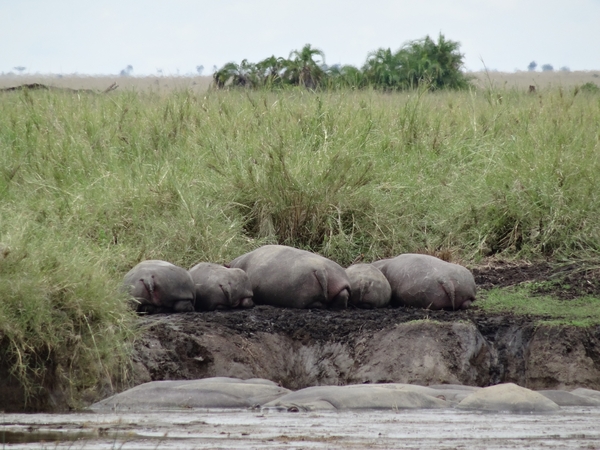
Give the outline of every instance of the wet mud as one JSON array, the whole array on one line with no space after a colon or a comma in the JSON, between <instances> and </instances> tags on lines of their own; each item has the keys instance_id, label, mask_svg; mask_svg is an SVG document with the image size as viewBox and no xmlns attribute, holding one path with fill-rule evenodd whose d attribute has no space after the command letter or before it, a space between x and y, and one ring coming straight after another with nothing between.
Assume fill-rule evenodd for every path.
<instances>
[{"instance_id":1,"label":"wet mud","mask_svg":"<svg viewBox=\"0 0 600 450\"><path fill-rule=\"evenodd\" d=\"M16 414L3 415L0 425L0 442L12 449L44 448L101 450L106 449L176 449L183 448L206 449L210 448L245 449L265 448L314 449L348 448L365 449L446 449L469 448L504 449L562 449L597 448L600 444L600 408L571 408L555 414L479 414L455 410L431 411L385 411L286 413L248 410L163 412L140 414L38 414L34 415Z\"/></svg>"}]
</instances>

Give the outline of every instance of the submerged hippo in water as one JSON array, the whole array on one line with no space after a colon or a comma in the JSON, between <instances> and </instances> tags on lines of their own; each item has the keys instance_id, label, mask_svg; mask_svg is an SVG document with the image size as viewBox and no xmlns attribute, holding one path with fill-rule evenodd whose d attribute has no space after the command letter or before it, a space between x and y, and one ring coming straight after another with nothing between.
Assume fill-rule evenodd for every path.
<instances>
[{"instance_id":1,"label":"submerged hippo in water","mask_svg":"<svg viewBox=\"0 0 600 450\"><path fill-rule=\"evenodd\" d=\"M336 263L319 255L287 246L277 245L266 245L233 260L230 265L233 268L240 268L246 272L251 282L255 303L296 308L323 308L327 307L340 308L346 308L350 294L350 282L344 269Z\"/></svg>"},{"instance_id":2,"label":"submerged hippo in water","mask_svg":"<svg viewBox=\"0 0 600 450\"><path fill-rule=\"evenodd\" d=\"M443 309L452 310L465 309L469 307L475 299L476 286L472 273L465 267L455 264L446 262L433 256L418 254L403 254L394 258L382 260L372 263L387 277L392 289L392 305L408 306L438 310Z\"/></svg>"},{"instance_id":3,"label":"submerged hippo in water","mask_svg":"<svg viewBox=\"0 0 600 450\"><path fill-rule=\"evenodd\" d=\"M356 264L346 268L346 273L351 283L351 296L349 302L358 307L367 309L385 307L389 305L391 299L392 291L390 284L381 271L371 264Z\"/></svg>"},{"instance_id":4,"label":"submerged hippo in water","mask_svg":"<svg viewBox=\"0 0 600 450\"><path fill-rule=\"evenodd\" d=\"M124 277L124 288L138 303L136 308L138 312L144 312L149 314L175 312L194 312L195 294L195 288L194 283L187 270L165 261L157 260L148 260L140 263L130 270Z\"/></svg>"},{"instance_id":5,"label":"submerged hippo in water","mask_svg":"<svg viewBox=\"0 0 600 450\"><path fill-rule=\"evenodd\" d=\"M253 294L251 285L247 275L243 270L235 268L229 268L213 263L204 262L196 265L189 270L191 276L195 285L195 291L196 299L195 308L198 312L202 310L209 311L220 309L228 309L240 307L245 308L253 307L254 304L252 300Z\"/></svg>"}]
</instances>

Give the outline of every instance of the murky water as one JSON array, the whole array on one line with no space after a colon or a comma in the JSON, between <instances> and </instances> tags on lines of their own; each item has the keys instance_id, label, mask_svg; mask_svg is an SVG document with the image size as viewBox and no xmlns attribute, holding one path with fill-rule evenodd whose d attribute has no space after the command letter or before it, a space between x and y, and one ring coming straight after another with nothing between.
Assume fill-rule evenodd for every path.
<instances>
[{"instance_id":1,"label":"murky water","mask_svg":"<svg viewBox=\"0 0 600 450\"><path fill-rule=\"evenodd\" d=\"M359 411L294 413L271 411L210 410L171 411L130 414L94 413L62 414L0 414L0 448L19 449L199 449L216 448L239 449L277 448L318 449L342 448L401 449L452 449L476 448L497 449L544 448L569 449L573 448L600 449L600 408L563 407L560 413L547 415L485 414L451 410L397 411Z\"/></svg>"}]
</instances>

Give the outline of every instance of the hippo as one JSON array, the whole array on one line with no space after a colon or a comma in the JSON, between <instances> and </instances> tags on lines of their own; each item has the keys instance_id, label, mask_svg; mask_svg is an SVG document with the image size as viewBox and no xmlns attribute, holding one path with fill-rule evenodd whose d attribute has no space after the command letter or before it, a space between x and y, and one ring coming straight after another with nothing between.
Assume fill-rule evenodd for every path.
<instances>
[{"instance_id":1,"label":"hippo","mask_svg":"<svg viewBox=\"0 0 600 450\"><path fill-rule=\"evenodd\" d=\"M351 296L348 302L355 306L368 309L385 307L389 305L391 300L392 292L391 286L387 279L380 270L370 264L356 264L347 268L346 272L351 284Z\"/></svg>"},{"instance_id":2,"label":"hippo","mask_svg":"<svg viewBox=\"0 0 600 450\"><path fill-rule=\"evenodd\" d=\"M369 384L367 385L323 386L310 387L282 395L275 399L262 405L263 409L267 411L271 410L296 412L303 411L336 410L352 410L379 409L396 411L400 409L436 409L449 408L451 404L434 396L437 392L426 387L397 384Z\"/></svg>"},{"instance_id":3,"label":"hippo","mask_svg":"<svg viewBox=\"0 0 600 450\"><path fill-rule=\"evenodd\" d=\"M228 268L221 265L205 262L196 265L188 271L195 285L195 290L196 300L195 307L196 311L212 311L218 309L228 309L240 307L245 308L249 308L254 306L252 299L253 295L252 288L247 275L243 270L235 268Z\"/></svg>"},{"instance_id":4,"label":"hippo","mask_svg":"<svg viewBox=\"0 0 600 450\"><path fill-rule=\"evenodd\" d=\"M97 411L145 412L149 410L188 410L192 408L246 408L272 401L283 395L292 392L266 379L251 379L245 380L227 377L215 377L195 380L166 380L154 381L142 384L91 405L90 410Z\"/></svg>"},{"instance_id":5,"label":"hippo","mask_svg":"<svg viewBox=\"0 0 600 450\"><path fill-rule=\"evenodd\" d=\"M542 412L555 412L561 408L556 403L540 393L519 386L513 383L505 383L480 389L466 397L458 403L457 408L467 410L475 410L491 412L515 412L519 413Z\"/></svg>"},{"instance_id":6,"label":"hippo","mask_svg":"<svg viewBox=\"0 0 600 450\"><path fill-rule=\"evenodd\" d=\"M303 250L281 245L266 245L255 250L238 257L230 263L230 267L243 269L249 277L254 295L254 303L259 304L305 309L318 308L346 308L350 294L350 282L344 269L335 262L316 254Z\"/></svg>"},{"instance_id":7,"label":"hippo","mask_svg":"<svg viewBox=\"0 0 600 450\"><path fill-rule=\"evenodd\" d=\"M187 270L165 261L157 260L148 260L140 263L130 270L124 277L124 288L137 302L137 312L147 313L194 312L195 294L195 288L194 283Z\"/></svg>"},{"instance_id":8,"label":"hippo","mask_svg":"<svg viewBox=\"0 0 600 450\"><path fill-rule=\"evenodd\" d=\"M377 261L371 264L380 270L388 280L392 289L391 305L396 306L407 306L438 310L442 309L449 310L467 309L475 299L476 287L473 275L468 269L457 264L449 263L432 256L420 254L403 254L394 258Z\"/></svg>"}]
</instances>

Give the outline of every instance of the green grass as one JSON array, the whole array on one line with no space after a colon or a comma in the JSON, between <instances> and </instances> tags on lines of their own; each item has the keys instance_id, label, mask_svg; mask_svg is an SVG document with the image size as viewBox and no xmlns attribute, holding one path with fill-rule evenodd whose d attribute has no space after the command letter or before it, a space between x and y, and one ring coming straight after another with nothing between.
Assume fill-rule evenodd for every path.
<instances>
[{"instance_id":1,"label":"green grass","mask_svg":"<svg viewBox=\"0 0 600 450\"><path fill-rule=\"evenodd\" d=\"M293 90L277 92L207 92L177 91L165 94L129 91L107 95L75 94L48 91L3 93L0 105L0 245L0 360L7 361L32 396L49 377L58 377L72 387L73 396L127 378L127 353L134 338L134 318L117 289L127 269L144 259L163 259L187 268L200 261L226 262L262 244L280 243L316 251L346 266L361 255L367 261L413 251L448 251L454 259L471 264L492 253L511 258L596 258L600 257L600 192L597 181L600 170L600 95L585 90L547 89L535 95L491 88L481 91L384 94L370 91L321 93Z\"/></svg>"},{"instance_id":2,"label":"green grass","mask_svg":"<svg viewBox=\"0 0 600 450\"><path fill-rule=\"evenodd\" d=\"M476 304L478 308L486 312L495 313L512 313L518 315L526 315L538 317L538 323L579 326L591 326L600 324L600 298L588 296L569 300L558 299L548 295L532 295L530 287L525 286L510 288L499 288L488 291Z\"/></svg>"}]
</instances>

